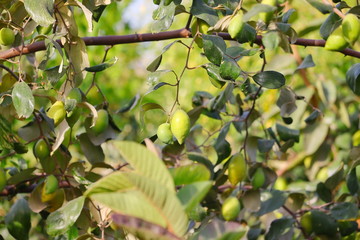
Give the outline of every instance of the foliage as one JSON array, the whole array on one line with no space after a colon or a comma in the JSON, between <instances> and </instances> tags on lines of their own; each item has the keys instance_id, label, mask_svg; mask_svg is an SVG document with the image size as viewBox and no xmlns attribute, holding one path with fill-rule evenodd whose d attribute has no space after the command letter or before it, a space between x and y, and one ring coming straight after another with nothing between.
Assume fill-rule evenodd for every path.
<instances>
[{"instance_id":1,"label":"foliage","mask_svg":"<svg viewBox=\"0 0 360 240\"><path fill-rule=\"evenodd\" d=\"M261 2L230 0L154 0L152 5L145 1L79 0L0 0L0 112L0 180L1 214L0 237L6 239L128 239L132 237L143 239L359 239L360 147L359 113L360 57L360 6L358 1L305 1L265 0ZM140 12L139 3L154 8L151 26L140 29L141 35L133 25L146 14Z\"/></svg>"}]
</instances>

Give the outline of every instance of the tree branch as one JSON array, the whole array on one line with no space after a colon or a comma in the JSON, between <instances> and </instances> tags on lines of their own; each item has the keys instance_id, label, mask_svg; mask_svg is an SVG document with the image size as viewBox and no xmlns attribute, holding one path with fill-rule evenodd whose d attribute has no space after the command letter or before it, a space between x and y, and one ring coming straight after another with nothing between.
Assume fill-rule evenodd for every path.
<instances>
[{"instance_id":1,"label":"tree branch","mask_svg":"<svg viewBox=\"0 0 360 240\"><path fill-rule=\"evenodd\" d=\"M157 41L180 38L187 38L191 37L191 32L185 28L176 30L157 33L147 33L141 34L121 35L108 36L86 37L82 38L87 46L102 45L112 45L132 43L140 42ZM45 50L46 48L44 41L40 41L25 46L23 47L21 46L9 49L0 53L0 59L7 59L18 56L21 54L26 54L33 53L39 51ZM292 44L294 45L320 47L325 47L325 40L311 39L307 39L299 38ZM345 55L351 56L356 58L360 58L360 52L354 50L349 48L344 49L346 50L340 51ZM215 33L219 36L226 40L233 40L228 33ZM261 36L257 36L255 43L262 46ZM60 40L56 41L62 46Z\"/></svg>"}]
</instances>

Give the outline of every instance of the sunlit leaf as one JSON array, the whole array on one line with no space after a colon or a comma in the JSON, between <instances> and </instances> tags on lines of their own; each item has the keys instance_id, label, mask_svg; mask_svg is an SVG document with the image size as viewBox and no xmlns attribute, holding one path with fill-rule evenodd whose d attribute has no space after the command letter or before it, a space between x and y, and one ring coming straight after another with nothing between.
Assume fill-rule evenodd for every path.
<instances>
[{"instance_id":1,"label":"sunlit leaf","mask_svg":"<svg viewBox=\"0 0 360 240\"><path fill-rule=\"evenodd\" d=\"M191 210L200 203L200 202L206 195L210 189L213 183L210 181L201 181L186 185L179 190L177 194L177 196L180 200L184 208L187 213L190 213Z\"/></svg>"},{"instance_id":2,"label":"sunlit leaf","mask_svg":"<svg viewBox=\"0 0 360 240\"><path fill-rule=\"evenodd\" d=\"M220 65L222 61L224 53L225 53L226 49L226 45L222 37L211 35L204 35L206 34L202 35L204 52L209 61L217 65Z\"/></svg>"},{"instance_id":3,"label":"sunlit leaf","mask_svg":"<svg viewBox=\"0 0 360 240\"><path fill-rule=\"evenodd\" d=\"M177 198L174 191L169 189L164 183L158 182L155 178L151 178L132 172L115 172L101 179L89 187L85 194L92 199L97 201L111 208L116 212L144 219L145 220L169 229L178 236L182 236L185 232L187 227L187 218L179 200Z\"/></svg>"},{"instance_id":4,"label":"sunlit leaf","mask_svg":"<svg viewBox=\"0 0 360 240\"><path fill-rule=\"evenodd\" d=\"M51 213L46 220L47 225L47 229L46 230L49 235L54 236L65 233L70 227L72 227L78 218L83 208L85 197L81 196L81 197L76 198L68 202L63 206L59 209L54 212Z\"/></svg>"},{"instance_id":5,"label":"sunlit leaf","mask_svg":"<svg viewBox=\"0 0 360 240\"><path fill-rule=\"evenodd\" d=\"M201 164L189 164L191 165L187 165L174 168L170 168L169 170L174 180L175 185L191 184L192 183L200 181L204 181L209 180L211 175L209 169L203 165Z\"/></svg>"},{"instance_id":6,"label":"sunlit leaf","mask_svg":"<svg viewBox=\"0 0 360 240\"><path fill-rule=\"evenodd\" d=\"M17 82L14 86L13 90L12 91L12 98L14 106L20 118L28 118L32 113L34 109L35 100L31 90L27 83L23 82Z\"/></svg>"},{"instance_id":7,"label":"sunlit leaf","mask_svg":"<svg viewBox=\"0 0 360 240\"><path fill-rule=\"evenodd\" d=\"M36 1L30 0L24 0L24 5L26 10L35 21L40 25L45 27L55 22L55 20L53 16L54 8L54 0L40 0Z\"/></svg>"},{"instance_id":8,"label":"sunlit leaf","mask_svg":"<svg viewBox=\"0 0 360 240\"><path fill-rule=\"evenodd\" d=\"M142 175L150 178L157 181L167 187L169 190L174 191L175 187L174 182L163 161L159 158L152 152L142 145L138 144L134 142L128 142L122 141L124 142L116 142L115 144L125 161L129 163L135 170L137 172Z\"/></svg>"}]
</instances>

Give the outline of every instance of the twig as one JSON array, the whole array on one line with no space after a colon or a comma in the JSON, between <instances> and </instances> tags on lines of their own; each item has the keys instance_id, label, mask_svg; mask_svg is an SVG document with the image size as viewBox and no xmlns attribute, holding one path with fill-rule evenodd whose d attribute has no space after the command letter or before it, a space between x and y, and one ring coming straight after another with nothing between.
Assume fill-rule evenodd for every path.
<instances>
[{"instance_id":1,"label":"twig","mask_svg":"<svg viewBox=\"0 0 360 240\"><path fill-rule=\"evenodd\" d=\"M19 81L19 77L9 68L5 66L0 64L0 68L2 68L9 72L11 75L17 79L17 81Z\"/></svg>"}]
</instances>

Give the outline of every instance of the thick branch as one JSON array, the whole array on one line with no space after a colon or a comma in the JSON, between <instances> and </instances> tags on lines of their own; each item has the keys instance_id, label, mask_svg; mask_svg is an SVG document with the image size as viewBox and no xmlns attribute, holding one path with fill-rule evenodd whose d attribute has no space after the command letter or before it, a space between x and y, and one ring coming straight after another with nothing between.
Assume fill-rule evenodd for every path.
<instances>
[{"instance_id":1,"label":"thick branch","mask_svg":"<svg viewBox=\"0 0 360 240\"><path fill-rule=\"evenodd\" d=\"M183 38L187 38L191 37L191 32L187 29L183 28L178 30L155 33L134 34L128 35L103 36L93 37L84 37L83 40L87 46L100 45L113 45L131 43L141 42L156 41L160 41L170 39ZM41 51L46 49L45 43L43 41L39 41L32 44L27 45L23 47L19 46L2 52L0 52L0 59L8 59L14 57L19 56L21 52L24 54L35 53L33 52ZM304 46L325 47L325 40L305 39L299 38L292 44L297 45ZM360 52L348 48L340 52L346 55L351 56L356 58L360 58ZM217 33L217 35L221 37L225 40L234 40L226 33ZM262 45L261 36L256 37L255 44ZM62 46L59 40L57 42Z\"/></svg>"}]
</instances>

